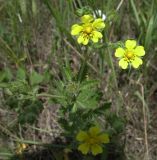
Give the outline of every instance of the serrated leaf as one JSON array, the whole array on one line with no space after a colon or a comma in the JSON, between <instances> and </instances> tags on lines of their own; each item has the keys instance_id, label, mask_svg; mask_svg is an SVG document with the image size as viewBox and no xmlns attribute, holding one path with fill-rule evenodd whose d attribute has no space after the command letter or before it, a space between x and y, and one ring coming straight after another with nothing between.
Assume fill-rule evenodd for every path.
<instances>
[{"instance_id":1,"label":"serrated leaf","mask_svg":"<svg viewBox=\"0 0 157 160\"><path fill-rule=\"evenodd\" d=\"M65 67L67 68L63 68L64 73L66 80L71 81L72 79L72 75L71 70L69 66Z\"/></svg>"},{"instance_id":2,"label":"serrated leaf","mask_svg":"<svg viewBox=\"0 0 157 160\"><path fill-rule=\"evenodd\" d=\"M80 86L80 90L83 90L88 89L97 85L98 85L99 81L97 80L91 80L87 81L83 81Z\"/></svg>"},{"instance_id":3,"label":"serrated leaf","mask_svg":"<svg viewBox=\"0 0 157 160\"><path fill-rule=\"evenodd\" d=\"M76 102L77 102L78 107L89 109L90 108L96 108L94 107L98 106L97 96L98 96L95 91L96 90L85 90L81 92L77 98Z\"/></svg>"}]
</instances>

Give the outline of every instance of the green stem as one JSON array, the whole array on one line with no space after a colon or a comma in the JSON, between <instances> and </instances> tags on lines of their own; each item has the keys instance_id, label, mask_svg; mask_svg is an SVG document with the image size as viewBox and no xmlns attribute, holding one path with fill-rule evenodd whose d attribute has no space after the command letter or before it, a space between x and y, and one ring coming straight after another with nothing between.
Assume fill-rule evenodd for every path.
<instances>
[{"instance_id":1,"label":"green stem","mask_svg":"<svg viewBox=\"0 0 157 160\"><path fill-rule=\"evenodd\" d=\"M37 97L43 97L56 98L61 98L62 99L66 97L63 96L53 95L45 93L39 93L41 94L36 94Z\"/></svg>"},{"instance_id":2,"label":"green stem","mask_svg":"<svg viewBox=\"0 0 157 160\"><path fill-rule=\"evenodd\" d=\"M16 139L12 139L15 141L21 143L30 144L37 145L41 145L47 147L61 148L66 148L66 145L56 144L47 144L42 142L29 140ZM72 146L68 146L69 148Z\"/></svg>"},{"instance_id":3,"label":"green stem","mask_svg":"<svg viewBox=\"0 0 157 160\"><path fill-rule=\"evenodd\" d=\"M112 81L114 85L115 91L117 92L114 92L118 95L117 98L117 102L116 100L117 104L117 108L116 106L117 110L117 115L118 115L123 103L123 98L120 92L119 91L118 85L117 78L114 65L112 55L110 51L109 47L107 47L107 52L108 56L109 64L111 68L112 72L111 75L112 73ZM106 42L108 42L108 40L106 37Z\"/></svg>"},{"instance_id":4,"label":"green stem","mask_svg":"<svg viewBox=\"0 0 157 160\"><path fill-rule=\"evenodd\" d=\"M87 68L87 61L89 56L88 55L88 49L87 47L84 53L84 57L85 57L82 62L79 72L78 76L78 80L81 82L85 77Z\"/></svg>"},{"instance_id":5,"label":"green stem","mask_svg":"<svg viewBox=\"0 0 157 160\"><path fill-rule=\"evenodd\" d=\"M117 78L114 66L112 56L110 53L111 53L109 49L110 48L107 48L107 52L109 60L109 64L111 68L112 72L112 77L114 84L114 85L118 91L118 85Z\"/></svg>"}]
</instances>

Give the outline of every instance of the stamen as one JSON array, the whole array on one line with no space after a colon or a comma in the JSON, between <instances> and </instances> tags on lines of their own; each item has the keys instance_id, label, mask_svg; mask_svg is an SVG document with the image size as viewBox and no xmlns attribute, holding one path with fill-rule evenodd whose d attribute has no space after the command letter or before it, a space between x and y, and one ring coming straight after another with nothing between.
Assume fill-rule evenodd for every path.
<instances>
[{"instance_id":1,"label":"stamen","mask_svg":"<svg viewBox=\"0 0 157 160\"><path fill-rule=\"evenodd\" d=\"M134 53L129 51L128 52L127 51L125 55L126 59L130 60L134 58Z\"/></svg>"},{"instance_id":2,"label":"stamen","mask_svg":"<svg viewBox=\"0 0 157 160\"><path fill-rule=\"evenodd\" d=\"M88 34L90 34L92 31L92 27L91 26L87 26L85 29L85 33Z\"/></svg>"}]
</instances>

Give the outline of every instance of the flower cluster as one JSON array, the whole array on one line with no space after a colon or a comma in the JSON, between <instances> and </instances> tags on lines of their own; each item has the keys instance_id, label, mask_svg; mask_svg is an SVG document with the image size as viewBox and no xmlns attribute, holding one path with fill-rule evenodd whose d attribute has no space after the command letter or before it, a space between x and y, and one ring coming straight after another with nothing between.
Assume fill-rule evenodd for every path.
<instances>
[{"instance_id":1,"label":"flower cluster","mask_svg":"<svg viewBox=\"0 0 157 160\"><path fill-rule=\"evenodd\" d=\"M93 19L96 18L91 15L85 15L81 17L81 23L79 24L74 24L71 29L71 34L75 36L78 36L77 40L79 44L87 45L89 42L89 40L91 40L95 43L97 43L103 36L101 32L102 28L103 30L105 26L105 24L102 18ZM137 44L135 40L127 40L125 43L125 48L120 48L122 47L117 48L115 54L116 57L120 58L119 65L122 69L127 69L129 65L130 66L133 66L133 68L138 68L143 62L141 58L141 57L145 55L145 51L143 46L137 46Z\"/></svg>"},{"instance_id":2,"label":"flower cluster","mask_svg":"<svg viewBox=\"0 0 157 160\"><path fill-rule=\"evenodd\" d=\"M117 48L115 54L116 57L120 58L119 65L122 69L127 69L128 67L128 65L132 65L134 68L138 68L143 62L141 58L140 57L145 55L145 51L143 46L136 46L136 41L134 40L127 40L125 43L125 48L120 48L122 47Z\"/></svg>"},{"instance_id":3,"label":"flower cluster","mask_svg":"<svg viewBox=\"0 0 157 160\"><path fill-rule=\"evenodd\" d=\"M76 140L80 142L81 143L78 147L78 151L79 150L84 154L86 154L90 152L94 155L95 155L99 154L103 152L102 145L104 143L109 143L109 138L108 134L104 133L101 133L100 128L96 126L93 127L91 127L88 131L84 132L86 131L79 131L79 132L76 137Z\"/></svg>"},{"instance_id":4,"label":"flower cluster","mask_svg":"<svg viewBox=\"0 0 157 160\"><path fill-rule=\"evenodd\" d=\"M79 24L74 24L71 29L71 34L74 35L78 36L78 40L77 38L78 43L85 45L87 45L90 39L95 43L97 43L99 39L101 39L103 36L101 32L100 32L105 26L105 24L102 18L98 18L94 20L94 17L91 15L85 15L81 17L81 23Z\"/></svg>"}]
</instances>

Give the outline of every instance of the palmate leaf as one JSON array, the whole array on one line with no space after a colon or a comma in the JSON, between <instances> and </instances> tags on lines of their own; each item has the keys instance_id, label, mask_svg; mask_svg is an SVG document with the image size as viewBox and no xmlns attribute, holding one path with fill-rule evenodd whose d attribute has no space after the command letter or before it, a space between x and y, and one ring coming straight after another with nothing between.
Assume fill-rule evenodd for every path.
<instances>
[{"instance_id":1,"label":"palmate leaf","mask_svg":"<svg viewBox=\"0 0 157 160\"><path fill-rule=\"evenodd\" d=\"M97 98L98 100L98 95L96 91L95 90L87 89L82 91L81 91L76 100L77 105L78 109L79 107L84 108L89 108L87 109L91 108L94 108L98 106L98 102Z\"/></svg>"},{"instance_id":2,"label":"palmate leaf","mask_svg":"<svg viewBox=\"0 0 157 160\"><path fill-rule=\"evenodd\" d=\"M97 107L98 105L99 100L101 96L96 89L96 88L99 83L99 81L95 80L86 80L82 81L82 83L74 81L68 81L68 80L64 82L62 81L56 81L55 84L55 88L53 91L55 95L63 96L66 98L64 99L55 99L56 102L61 104L62 106L67 107L71 106L70 109L72 112L76 112L77 109L81 108L88 109Z\"/></svg>"}]
</instances>

